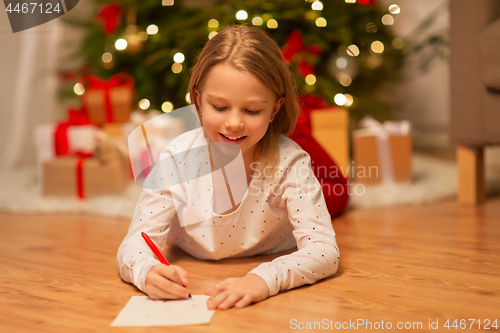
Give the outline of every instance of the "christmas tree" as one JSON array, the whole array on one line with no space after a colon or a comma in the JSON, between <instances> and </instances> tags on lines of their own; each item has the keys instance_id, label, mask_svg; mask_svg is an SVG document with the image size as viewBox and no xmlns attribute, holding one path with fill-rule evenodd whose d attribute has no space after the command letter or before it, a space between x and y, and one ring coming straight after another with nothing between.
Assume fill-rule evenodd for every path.
<instances>
[{"instance_id":1,"label":"christmas tree","mask_svg":"<svg viewBox=\"0 0 500 333\"><path fill-rule=\"evenodd\" d=\"M281 0L175 0L127 0L95 0L95 20L89 22L72 20L67 23L83 27L87 32L78 54L85 59L85 66L80 72L89 73L106 79L117 73L126 72L134 77L139 105L142 109L158 109L166 112L188 105L187 87L189 70L205 42L225 26L235 24L258 27L269 33L282 48L283 58L291 64L291 68L297 79L299 93L312 94L321 98L328 104L349 107L351 118L358 119L368 114L382 120L390 118L388 105L381 101L378 92L383 83L396 81L404 60L404 42L394 36L390 28L399 9L396 4L388 8L378 6L375 0L333 0L327 1ZM76 82L66 85L66 91L70 91Z\"/></svg>"}]
</instances>

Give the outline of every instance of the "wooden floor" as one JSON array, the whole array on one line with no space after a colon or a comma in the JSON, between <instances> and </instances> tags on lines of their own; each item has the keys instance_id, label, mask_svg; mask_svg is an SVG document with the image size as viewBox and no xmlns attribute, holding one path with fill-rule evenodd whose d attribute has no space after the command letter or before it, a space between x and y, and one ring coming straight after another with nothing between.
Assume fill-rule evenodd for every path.
<instances>
[{"instance_id":1,"label":"wooden floor","mask_svg":"<svg viewBox=\"0 0 500 333\"><path fill-rule=\"evenodd\" d=\"M421 331L429 331L429 323L438 321L439 331L458 331L443 327L447 319L475 320L472 329L468 320L465 331L477 331L490 321L500 323L500 198L491 198L479 208L459 207L456 202L450 201L419 207L350 211L335 220L334 224L341 253L340 271L334 277L316 284L279 294L265 301L240 310L217 311L210 325L168 328L109 328L110 324L132 296L142 294L134 287L120 280L115 258L117 249L128 228L128 221L84 216L48 216L0 215L0 332L165 332L282 332L319 322L333 326L352 323L371 322L373 328L391 323L394 330L398 322L408 326L422 322ZM202 294L204 289L227 277L243 275L255 266L272 257L255 257L246 259L205 262L194 259L173 248L167 258L190 272L191 294ZM355 326L361 331L371 331L365 325Z\"/></svg>"}]
</instances>

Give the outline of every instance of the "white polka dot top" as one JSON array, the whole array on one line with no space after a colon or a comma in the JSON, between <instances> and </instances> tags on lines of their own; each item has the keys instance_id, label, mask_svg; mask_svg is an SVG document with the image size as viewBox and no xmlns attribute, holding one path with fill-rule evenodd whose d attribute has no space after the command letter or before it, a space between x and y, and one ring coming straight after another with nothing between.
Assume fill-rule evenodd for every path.
<instances>
[{"instance_id":1,"label":"white polka dot top","mask_svg":"<svg viewBox=\"0 0 500 333\"><path fill-rule=\"evenodd\" d=\"M159 263L140 235L145 231L161 250L168 244L177 246L198 259L213 260L276 253L297 248L294 252L280 256L273 260L259 265L250 272L258 275L266 282L270 290L270 295L306 284L310 284L334 274L339 266L339 251L331 221L319 183L312 170L309 155L290 139L282 136L279 142L279 168L274 179L269 171L255 170L252 180L237 209L228 214L220 215L213 212L213 181L210 174L206 174L207 159L192 156L193 148L206 146L206 139L201 128L186 133L174 139L162 153L161 158L183 152L178 171L191 169L200 173L197 181L192 181L193 191L179 193L171 189L143 189L137 203L128 233L118 250L117 259L122 279L136 286L145 293L145 277L150 268ZM182 200L183 210L176 213Z\"/></svg>"}]
</instances>

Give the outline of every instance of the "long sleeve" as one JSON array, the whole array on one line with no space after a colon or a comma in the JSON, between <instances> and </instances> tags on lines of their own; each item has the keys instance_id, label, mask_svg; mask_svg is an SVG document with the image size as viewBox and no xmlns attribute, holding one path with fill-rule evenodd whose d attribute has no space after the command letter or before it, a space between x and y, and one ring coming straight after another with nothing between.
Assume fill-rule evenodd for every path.
<instances>
[{"instance_id":1,"label":"long sleeve","mask_svg":"<svg viewBox=\"0 0 500 333\"><path fill-rule=\"evenodd\" d=\"M166 245L167 236L171 226L172 221L175 215L175 209L169 192L164 190L157 190L143 189L138 199L132 220L127 235L118 249L117 259L122 279L127 282L132 283L143 292L145 292L145 278L150 269L155 265L160 263L154 256L152 251L141 236L141 232L146 232L151 239L158 247L162 251Z\"/></svg>"},{"instance_id":2,"label":"long sleeve","mask_svg":"<svg viewBox=\"0 0 500 333\"><path fill-rule=\"evenodd\" d=\"M145 293L145 278L150 269L155 265L160 263L142 237L141 233L145 232L162 252L167 244L168 235L174 222L179 223L175 200L179 203L179 196L183 196L182 191L173 193L168 183L177 179L174 177L169 180L169 176L166 172L167 168L173 177L180 174L180 168L186 169L189 162L189 157L178 153L189 154L191 148L197 141L203 138L200 131L190 131L176 138L166 147L162 150L159 160L150 171L141 185L143 189L138 199L128 232L118 250L117 259L121 277L125 281L133 284ZM183 161L182 167L177 167L177 161ZM195 158L194 165L199 168L197 164Z\"/></svg>"},{"instance_id":3,"label":"long sleeve","mask_svg":"<svg viewBox=\"0 0 500 333\"><path fill-rule=\"evenodd\" d=\"M270 262L261 264L250 272L256 274L265 280L270 289L270 295L275 295L281 290L288 290L306 284L311 284L319 280L334 275L338 268L340 256L336 241L336 237L320 185L311 168L309 154L297 150L292 156L287 157L292 160L285 172L285 180L281 185L282 196L280 200L286 207L289 219L293 227L293 235L297 243L298 250L290 254L279 257Z\"/></svg>"}]
</instances>

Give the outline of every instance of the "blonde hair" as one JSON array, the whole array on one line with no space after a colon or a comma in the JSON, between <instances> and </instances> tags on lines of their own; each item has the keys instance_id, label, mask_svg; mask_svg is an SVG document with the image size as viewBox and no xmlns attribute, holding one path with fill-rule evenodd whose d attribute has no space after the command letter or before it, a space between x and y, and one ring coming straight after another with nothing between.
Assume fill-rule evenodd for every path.
<instances>
[{"instance_id":1,"label":"blonde hair","mask_svg":"<svg viewBox=\"0 0 500 333\"><path fill-rule=\"evenodd\" d=\"M275 94L276 98L284 97L284 102L276 114L263 138L259 142L255 153L254 160L262 161L266 164L275 168L279 158L279 140L281 135L286 135L292 132L298 119L299 111L297 100L297 86L288 66L283 60L280 49L276 42L261 29L250 27L233 25L225 28L207 42L195 61L195 65L191 70L188 90L190 94L192 103L194 103L201 121L200 109L195 97L195 87L201 92L206 76L213 67L220 64L229 64L237 69L250 72Z\"/></svg>"}]
</instances>

